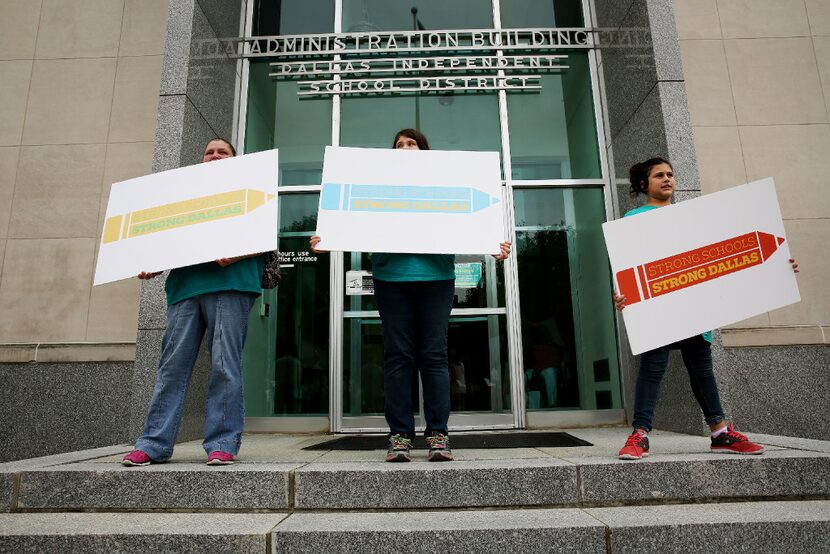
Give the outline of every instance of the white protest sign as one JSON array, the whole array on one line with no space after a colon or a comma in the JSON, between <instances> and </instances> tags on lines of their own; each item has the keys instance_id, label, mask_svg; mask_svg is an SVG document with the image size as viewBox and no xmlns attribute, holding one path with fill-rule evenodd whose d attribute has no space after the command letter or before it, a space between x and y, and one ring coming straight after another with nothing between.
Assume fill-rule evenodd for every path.
<instances>
[{"instance_id":1,"label":"white protest sign","mask_svg":"<svg viewBox=\"0 0 830 554\"><path fill-rule=\"evenodd\" d=\"M151 272L187 266L223 258L277 250L277 211L276 192L278 169L277 149L263 152L218 160L158 173L113 184L110 194L97 262L94 285L132 277L143 271Z\"/></svg>"},{"instance_id":2,"label":"white protest sign","mask_svg":"<svg viewBox=\"0 0 830 554\"><path fill-rule=\"evenodd\" d=\"M796 279L789 262L790 254L772 178L762 180L603 224L603 230L617 290L628 298L622 313L632 351L637 354L800 301Z\"/></svg>"},{"instance_id":3,"label":"white protest sign","mask_svg":"<svg viewBox=\"0 0 830 554\"><path fill-rule=\"evenodd\" d=\"M325 250L375 252L465 254L497 254L505 238L499 156L496 152L436 151L326 147L316 234L322 238L318 247Z\"/></svg>"}]
</instances>

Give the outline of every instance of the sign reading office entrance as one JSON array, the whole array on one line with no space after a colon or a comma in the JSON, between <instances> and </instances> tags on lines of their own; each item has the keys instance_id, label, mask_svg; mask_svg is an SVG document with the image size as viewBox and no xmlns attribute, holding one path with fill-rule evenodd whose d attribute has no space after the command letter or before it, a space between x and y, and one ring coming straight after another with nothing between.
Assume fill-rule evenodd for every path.
<instances>
[{"instance_id":1,"label":"sign reading office entrance","mask_svg":"<svg viewBox=\"0 0 830 554\"><path fill-rule=\"evenodd\" d=\"M141 272L154 272L232 257L277 249L277 207L276 196L278 157L277 149L263 152L208 162L158 173L113 184L108 203L97 262L94 285L135 277Z\"/></svg>"},{"instance_id":2,"label":"sign reading office entrance","mask_svg":"<svg viewBox=\"0 0 830 554\"><path fill-rule=\"evenodd\" d=\"M326 147L316 233L322 238L319 247L324 250L374 252L439 254L499 254L499 245L505 238L499 156L498 152L427 151L333 147Z\"/></svg>"},{"instance_id":3,"label":"sign reading office entrance","mask_svg":"<svg viewBox=\"0 0 830 554\"><path fill-rule=\"evenodd\" d=\"M622 313L634 355L797 302L800 298L795 276L791 268L789 249L772 178L769 178L603 224L616 290L626 297L626 306Z\"/></svg>"}]
</instances>

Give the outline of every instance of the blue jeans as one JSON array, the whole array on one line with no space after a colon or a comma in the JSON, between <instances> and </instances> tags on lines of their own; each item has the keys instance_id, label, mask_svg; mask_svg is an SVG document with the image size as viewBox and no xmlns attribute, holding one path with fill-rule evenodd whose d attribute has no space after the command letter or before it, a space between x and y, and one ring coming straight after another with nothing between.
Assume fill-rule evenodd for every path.
<instances>
[{"instance_id":1,"label":"blue jeans","mask_svg":"<svg viewBox=\"0 0 830 554\"><path fill-rule=\"evenodd\" d=\"M414 438L415 428L412 401L412 379L417 367L420 372L424 398L424 411L427 436L433 433L447 434L450 409L450 392L447 341L449 318L454 296L454 280L398 282L374 280L375 295L382 322L384 351L384 377L385 415L391 434L399 434Z\"/></svg>"},{"instance_id":2,"label":"blue jeans","mask_svg":"<svg viewBox=\"0 0 830 554\"><path fill-rule=\"evenodd\" d=\"M661 381L668 365L670 349L680 349L683 360L689 376L692 391L703 412L707 424L714 425L725 419L713 370L710 342L697 335L678 342L641 354L640 367L635 390L635 406L633 427L651 431L654 412L659 395Z\"/></svg>"},{"instance_id":3,"label":"blue jeans","mask_svg":"<svg viewBox=\"0 0 830 554\"><path fill-rule=\"evenodd\" d=\"M163 337L161 355L153 394L144 431L136 443L136 449L144 451L155 461L164 461L171 457L179 427L187 391L202 338L206 329L211 358L211 376L205 410L204 437L203 445L206 453L220 450L236 456L240 448L244 417L242 369L242 352L247 332L249 313L256 298L255 294L230 291L198 295L168 307L167 327Z\"/></svg>"}]
</instances>

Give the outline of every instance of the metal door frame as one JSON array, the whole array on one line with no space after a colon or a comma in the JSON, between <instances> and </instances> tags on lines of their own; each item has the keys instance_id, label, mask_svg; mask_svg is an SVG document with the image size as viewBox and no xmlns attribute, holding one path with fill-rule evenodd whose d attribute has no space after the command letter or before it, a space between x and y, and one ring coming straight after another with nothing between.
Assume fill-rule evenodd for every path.
<instances>
[{"instance_id":1,"label":"metal door frame","mask_svg":"<svg viewBox=\"0 0 830 554\"><path fill-rule=\"evenodd\" d=\"M586 425L598 422L623 421L624 410L590 410L559 412L534 412L528 416L525 404L521 333L521 323L516 256L512 255L504 263L505 307L497 309L506 316L508 358L511 395L511 414L495 414L487 412L469 412L450 414L450 425L453 430L519 428L561 425L564 421L569 426L583 418ZM501 135L503 172L506 177L503 188L505 228L509 230L508 240L516 245L513 199L513 188L558 187L602 187L604 194L606 220L614 219L618 203L616 189L611 177L609 153L606 148L607 110L604 94L604 84L599 71L601 52L595 48L587 51L592 89L597 141L600 159L601 178L512 181L511 153L506 90L497 92ZM387 428L382 416L359 418L344 417L342 397L342 362L345 277L342 253L332 253L330 261L330 289L331 307L329 317L330 340L329 361L329 428L331 432L364 432L383 431ZM238 63L238 84L235 95L233 135L238 145L243 146L247 115L247 97L250 59L241 59ZM331 145L340 146L341 95L333 94L332 99ZM241 7L244 15L239 36L250 36L253 22L253 0L243 0ZM593 0L581 0L585 27L594 27L596 22ZM319 185L279 187L277 194L319 192ZM342 33L343 0L334 0L334 33ZM501 29L500 0L492 0L493 30ZM468 310L453 310L452 315L463 315ZM618 355L621 338L618 324ZM271 418L282 422L290 418ZM499 76L504 77L504 71L499 69ZM334 56L334 61L339 61L340 56ZM282 428L278 423L273 428Z\"/></svg>"}]
</instances>

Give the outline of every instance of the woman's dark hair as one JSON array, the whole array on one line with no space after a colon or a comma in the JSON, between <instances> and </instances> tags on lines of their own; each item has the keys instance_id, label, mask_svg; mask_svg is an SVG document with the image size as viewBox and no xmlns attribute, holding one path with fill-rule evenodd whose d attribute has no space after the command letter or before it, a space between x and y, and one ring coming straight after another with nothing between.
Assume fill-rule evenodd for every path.
<instances>
[{"instance_id":1,"label":"woman's dark hair","mask_svg":"<svg viewBox=\"0 0 830 554\"><path fill-rule=\"evenodd\" d=\"M205 148L211 143L216 141L220 141L225 143L230 149L233 157L237 155L235 148L231 142L221 137L216 137L209 140L207 144L206 142Z\"/></svg>"},{"instance_id":2,"label":"woman's dark hair","mask_svg":"<svg viewBox=\"0 0 830 554\"><path fill-rule=\"evenodd\" d=\"M401 136L415 140L420 150L429 150L430 148L426 137L418 130L410 128L406 128L397 132L393 141L392 146L393 150L395 148L398 140Z\"/></svg>"},{"instance_id":3,"label":"woman's dark hair","mask_svg":"<svg viewBox=\"0 0 830 554\"><path fill-rule=\"evenodd\" d=\"M647 193L648 187L648 178L653 167L662 164L666 164L673 169L672 164L664 158L660 157L654 157L643 162L635 164L629 169L630 195L636 196L642 193Z\"/></svg>"}]
</instances>

